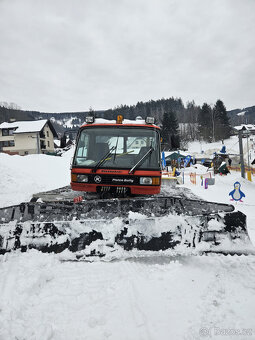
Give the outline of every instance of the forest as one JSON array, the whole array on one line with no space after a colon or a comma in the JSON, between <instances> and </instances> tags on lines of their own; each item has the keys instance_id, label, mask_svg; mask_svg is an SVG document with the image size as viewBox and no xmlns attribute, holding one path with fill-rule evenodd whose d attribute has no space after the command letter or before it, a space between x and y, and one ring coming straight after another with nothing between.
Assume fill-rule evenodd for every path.
<instances>
[{"instance_id":1,"label":"forest","mask_svg":"<svg viewBox=\"0 0 255 340\"><path fill-rule=\"evenodd\" d=\"M138 116L142 117L151 116L155 118L155 123L162 128L163 143L167 149L185 148L188 142L194 140L202 140L211 142L228 138L232 132L232 127L244 123L255 123L255 106L244 109L238 109L227 112L226 108L222 100L218 100L214 105L210 105L205 102L202 106L196 105L193 100L184 104L181 98L170 97L157 100L152 100L145 102L141 101L134 105L122 105L103 111L94 110L91 107L88 111L78 112L47 113L36 111L25 111L20 109L15 103L0 103L0 122L9 121L12 119L21 120L48 119L52 119L56 129L59 134L63 134L64 131L78 128L84 121L86 116L93 115L97 118L116 119L117 114L121 114L127 119L134 119ZM66 121L70 121L67 127Z\"/></svg>"}]
</instances>

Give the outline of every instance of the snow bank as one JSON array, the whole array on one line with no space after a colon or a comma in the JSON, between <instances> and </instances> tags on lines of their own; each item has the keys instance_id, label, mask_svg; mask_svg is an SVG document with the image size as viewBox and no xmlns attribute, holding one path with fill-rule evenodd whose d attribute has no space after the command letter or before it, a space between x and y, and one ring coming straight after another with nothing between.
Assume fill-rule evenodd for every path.
<instances>
[{"instance_id":1,"label":"snow bank","mask_svg":"<svg viewBox=\"0 0 255 340\"><path fill-rule=\"evenodd\" d=\"M0 207L9 206L7 205L17 204L23 201L29 201L33 193L52 189L68 185L70 182L70 161L73 154L73 148L60 157L50 156L41 154L23 156L15 155L11 156L3 153L0 153L0 202Z\"/></svg>"}]
</instances>

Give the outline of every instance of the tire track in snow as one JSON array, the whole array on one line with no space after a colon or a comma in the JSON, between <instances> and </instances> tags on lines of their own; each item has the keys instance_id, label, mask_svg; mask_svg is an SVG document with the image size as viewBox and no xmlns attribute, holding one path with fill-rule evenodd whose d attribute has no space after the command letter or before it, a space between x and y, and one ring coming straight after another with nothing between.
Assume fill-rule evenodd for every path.
<instances>
[{"instance_id":1,"label":"tire track in snow","mask_svg":"<svg viewBox=\"0 0 255 340\"><path fill-rule=\"evenodd\" d=\"M18 267L18 263L13 261L7 265L6 261L8 261L8 255L4 255L0 263L1 269L0 273L1 281L1 287L0 310L0 339L8 339L6 338L12 339L12 331L13 327L12 327L16 320L13 318L13 314L12 309L16 307L13 303L13 296L12 296L15 291L15 283L18 281L16 275ZM11 325L11 327L6 327L6 318L8 321L8 326Z\"/></svg>"},{"instance_id":2,"label":"tire track in snow","mask_svg":"<svg viewBox=\"0 0 255 340\"><path fill-rule=\"evenodd\" d=\"M128 311L125 311L125 315L127 312L132 317L130 321L129 328L133 328L131 335L125 338L129 340L134 338L138 340L152 340L151 330L150 328L151 326L143 309L143 304L141 300L140 293L141 288L140 283L140 275L144 276L143 266L138 262L132 262L128 260L122 262L122 266L121 270L125 279L122 283L122 289L125 293L125 300L127 301ZM144 280L143 283L144 286Z\"/></svg>"},{"instance_id":3,"label":"tire track in snow","mask_svg":"<svg viewBox=\"0 0 255 340\"><path fill-rule=\"evenodd\" d=\"M44 340L50 340L52 337L52 328L48 326L46 328L38 322L35 332L33 321L28 312L34 307L34 296L37 296L46 283L49 276L45 274L41 263L31 267L33 268L28 267L31 262L27 256L21 253L17 252L7 257L7 261L1 264L2 269L6 265L2 283L3 289L3 299L1 299L2 307L4 311L4 315L1 316L4 326L0 328L3 333L5 331L4 340L20 339L22 340L33 339L37 333L38 338ZM22 261L25 257L29 261Z\"/></svg>"},{"instance_id":4,"label":"tire track in snow","mask_svg":"<svg viewBox=\"0 0 255 340\"><path fill-rule=\"evenodd\" d=\"M55 338L58 339L99 339L105 339L111 335L108 325L108 313L111 306L112 293L110 288L111 284L111 276L102 274L100 268L102 264L98 263L91 264L85 263L61 263L57 275L52 287L53 291L58 290L60 296L54 297L49 301L52 309L51 316L58 315L55 317L56 333ZM62 320L59 314L60 312L64 320L68 319L70 323L62 325ZM87 331L84 332L84 327Z\"/></svg>"},{"instance_id":5,"label":"tire track in snow","mask_svg":"<svg viewBox=\"0 0 255 340\"><path fill-rule=\"evenodd\" d=\"M201 297L202 304L198 306L203 316L200 324L197 328L191 327L190 331L191 337L186 339L204 339L204 334L199 335L199 329L209 332L207 336L214 337L218 329L251 329L254 325L247 321L247 311L251 309L255 302L255 294L247 291L247 282L249 282L249 289L255 290L255 278L254 267L255 261L254 257L244 256L239 257L237 256L232 257L228 256L219 256L209 259L208 265L213 267L213 277ZM217 335L217 339L225 339L226 335L223 336ZM251 336L244 337L241 340L251 339ZM246 302L253 296L252 302ZM231 306L229 303L231 300ZM253 335L255 334L253 329Z\"/></svg>"}]
</instances>

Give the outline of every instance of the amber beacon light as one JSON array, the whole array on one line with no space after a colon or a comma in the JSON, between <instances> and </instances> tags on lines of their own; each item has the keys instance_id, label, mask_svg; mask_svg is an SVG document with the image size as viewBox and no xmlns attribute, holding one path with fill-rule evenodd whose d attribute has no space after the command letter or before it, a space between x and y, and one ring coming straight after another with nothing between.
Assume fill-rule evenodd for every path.
<instances>
[{"instance_id":1,"label":"amber beacon light","mask_svg":"<svg viewBox=\"0 0 255 340\"><path fill-rule=\"evenodd\" d=\"M122 115L118 115L117 118L116 123L118 124L122 124L123 120L123 116Z\"/></svg>"}]
</instances>

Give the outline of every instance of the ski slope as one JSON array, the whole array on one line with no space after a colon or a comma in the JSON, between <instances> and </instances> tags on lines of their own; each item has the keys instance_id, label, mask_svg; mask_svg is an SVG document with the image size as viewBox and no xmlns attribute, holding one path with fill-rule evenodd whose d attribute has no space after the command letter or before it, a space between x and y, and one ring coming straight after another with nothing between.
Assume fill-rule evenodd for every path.
<instances>
[{"instance_id":1,"label":"ski slope","mask_svg":"<svg viewBox=\"0 0 255 340\"><path fill-rule=\"evenodd\" d=\"M23 340L116 339L186 339L255 339L255 260L255 256L224 256L220 255L167 257L162 253L136 258L107 262L99 260L95 262L73 262L68 251L61 254L43 254L36 251L26 253L15 252L0 257L0 340ZM0 199L0 207L30 199L33 193L66 185L70 182L69 165L72 152L68 152L64 157L55 157L42 155L20 156L11 156L0 154L0 182L1 186ZM241 181L243 191L246 195L243 203L238 203L237 208L247 214L249 235L255 245L255 205L254 201L255 183L240 178L240 174L234 172L226 176L216 176L216 184L206 190L200 184L194 185L187 181L183 184L197 195L208 200L229 203L229 193L233 188L233 183L237 180Z\"/></svg>"}]
</instances>

